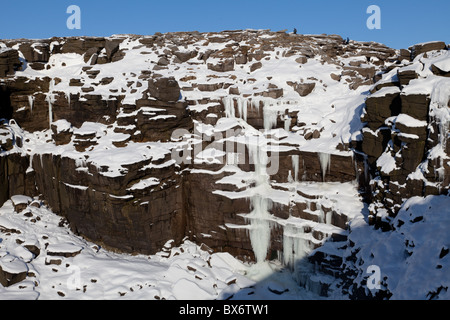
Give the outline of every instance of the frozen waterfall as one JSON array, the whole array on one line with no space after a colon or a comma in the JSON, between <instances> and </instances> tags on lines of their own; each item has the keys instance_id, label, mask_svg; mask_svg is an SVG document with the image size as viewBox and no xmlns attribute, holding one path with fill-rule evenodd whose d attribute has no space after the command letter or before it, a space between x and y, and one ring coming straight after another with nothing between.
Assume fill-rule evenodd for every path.
<instances>
[{"instance_id":1,"label":"frozen waterfall","mask_svg":"<svg viewBox=\"0 0 450 320\"><path fill-rule=\"evenodd\" d=\"M327 173L330 169L330 161L331 155L327 153L318 153L322 174L322 181L325 182L325 178Z\"/></svg>"},{"instance_id":2,"label":"frozen waterfall","mask_svg":"<svg viewBox=\"0 0 450 320\"><path fill-rule=\"evenodd\" d=\"M251 199L251 212L247 217L250 221L250 238L253 251L255 255L256 263L265 262L270 245L271 228L270 224L271 216L270 211L273 202L269 199L269 193L270 189L269 178L266 170L268 161L267 153L261 145L248 143L249 155L252 160L255 167L255 185Z\"/></svg>"}]
</instances>

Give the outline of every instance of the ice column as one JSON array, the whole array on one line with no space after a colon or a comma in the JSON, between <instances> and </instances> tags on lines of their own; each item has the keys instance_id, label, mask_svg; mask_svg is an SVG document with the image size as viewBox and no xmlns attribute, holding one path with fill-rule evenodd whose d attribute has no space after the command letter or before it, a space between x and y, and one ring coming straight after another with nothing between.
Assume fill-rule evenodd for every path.
<instances>
[{"instance_id":1,"label":"ice column","mask_svg":"<svg viewBox=\"0 0 450 320\"><path fill-rule=\"evenodd\" d=\"M291 158L292 164L294 171L294 177L293 177L295 182L299 181L298 180L299 170L299 155L292 155Z\"/></svg>"},{"instance_id":2,"label":"ice column","mask_svg":"<svg viewBox=\"0 0 450 320\"><path fill-rule=\"evenodd\" d=\"M66 93L66 98L68 102L68 106L70 109L71 101L71 95L68 91L68 93Z\"/></svg>"},{"instance_id":3,"label":"ice column","mask_svg":"<svg viewBox=\"0 0 450 320\"><path fill-rule=\"evenodd\" d=\"M330 168L330 154L326 153L318 153L320 164L322 172L322 181L325 182L325 177L327 172Z\"/></svg>"},{"instance_id":4,"label":"ice column","mask_svg":"<svg viewBox=\"0 0 450 320\"><path fill-rule=\"evenodd\" d=\"M54 87L54 80L53 78L50 82L49 87L49 91L47 95L46 100L48 102L49 112L49 126L51 129L51 125L53 121L53 117L52 106L55 101L55 98L53 93Z\"/></svg>"},{"instance_id":5,"label":"ice column","mask_svg":"<svg viewBox=\"0 0 450 320\"><path fill-rule=\"evenodd\" d=\"M245 99L240 97L237 101L238 105L239 114L241 118L245 121L247 121L247 111L248 101Z\"/></svg>"},{"instance_id":6,"label":"ice column","mask_svg":"<svg viewBox=\"0 0 450 320\"><path fill-rule=\"evenodd\" d=\"M234 118L235 116L234 99L231 97L227 97L229 96L225 97L224 96L223 100L225 111L226 117L230 118Z\"/></svg>"},{"instance_id":7,"label":"ice column","mask_svg":"<svg viewBox=\"0 0 450 320\"><path fill-rule=\"evenodd\" d=\"M283 261L285 265L295 270L296 263L302 260L308 253L309 249L307 240L303 231L303 227L301 225L300 227L289 224L284 226L283 239Z\"/></svg>"},{"instance_id":8,"label":"ice column","mask_svg":"<svg viewBox=\"0 0 450 320\"><path fill-rule=\"evenodd\" d=\"M35 100L34 96L30 95L28 96L29 106L32 113L34 102L34 98Z\"/></svg>"},{"instance_id":9,"label":"ice column","mask_svg":"<svg viewBox=\"0 0 450 320\"><path fill-rule=\"evenodd\" d=\"M288 132L290 131L291 117L290 119L289 115L285 115L283 121L284 119L284 130Z\"/></svg>"},{"instance_id":10,"label":"ice column","mask_svg":"<svg viewBox=\"0 0 450 320\"><path fill-rule=\"evenodd\" d=\"M275 127L277 123L278 111L275 109L270 108L270 102L266 99L264 102L263 112L264 122L264 129L266 130L270 130Z\"/></svg>"},{"instance_id":11,"label":"ice column","mask_svg":"<svg viewBox=\"0 0 450 320\"><path fill-rule=\"evenodd\" d=\"M270 244L271 231L270 222L271 216L269 211L272 205L272 201L268 197L270 186L266 169L268 161L267 152L258 144L249 143L248 145L250 156L253 160L255 168L255 181L256 185L253 189L253 194L251 198L251 204L252 210L248 217L250 220L250 239L257 263L265 262Z\"/></svg>"}]
</instances>

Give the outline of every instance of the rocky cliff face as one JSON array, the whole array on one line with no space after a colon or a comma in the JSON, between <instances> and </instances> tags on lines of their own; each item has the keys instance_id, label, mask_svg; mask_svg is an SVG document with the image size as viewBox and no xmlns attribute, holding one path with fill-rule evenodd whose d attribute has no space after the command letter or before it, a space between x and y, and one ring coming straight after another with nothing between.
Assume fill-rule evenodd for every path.
<instances>
[{"instance_id":1,"label":"rocky cliff face","mask_svg":"<svg viewBox=\"0 0 450 320\"><path fill-rule=\"evenodd\" d=\"M335 275L339 273L343 257L339 249L348 246L349 222L364 212L366 205L370 210L369 222L387 230L405 200L416 195L447 194L449 186L449 94L448 67L450 57L445 43L423 44L399 52L377 43L344 42L340 36L330 35L303 36L265 30L214 33L173 33L150 36L119 35L106 38L55 38L37 41L17 40L0 43L0 90L1 116L6 119L1 126L0 197L3 202L15 195L40 196L56 212L65 218L76 233L109 248L127 252L155 253L170 239L180 244L185 237L218 251L227 251L245 260L278 259L295 269L297 262L307 257L322 264L321 271ZM320 249L325 242L333 246L333 253Z\"/></svg>"},{"instance_id":2,"label":"rocky cliff face","mask_svg":"<svg viewBox=\"0 0 450 320\"><path fill-rule=\"evenodd\" d=\"M361 150L368 156L368 161L373 177L371 182L372 192L371 220L378 225L382 224L388 228L390 218L395 217L403 202L410 197L444 194L448 193L449 179L449 168L446 160L449 148L448 141L448 97L449 85L448 80L439 68L448 57L445 44L440 42L427 45L419 45L411 48L413 61L400 64L386 73L374 88L366 101L366 109L362 120L368 122L363 131L364 138Z\"/></svg>"}]
</instances>

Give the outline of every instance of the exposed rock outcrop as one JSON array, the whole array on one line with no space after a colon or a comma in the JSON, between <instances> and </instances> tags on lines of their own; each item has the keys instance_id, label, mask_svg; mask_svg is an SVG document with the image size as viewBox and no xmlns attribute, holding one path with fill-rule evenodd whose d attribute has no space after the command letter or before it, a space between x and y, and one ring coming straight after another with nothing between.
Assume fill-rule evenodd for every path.
<instances>
[{"instance_id":1,"label":"exposed rock outcrop","mask_svg":"<svg viewBox=\"0 0 450 320\"><path fill-rule=\"evenodd\" d=\"M340 249L348 245L349 223L364 210L363 199L370 210L370 222L384 230L391 228L390 222L406 199L415 195L446 194L449 186L448 91L447 47L439 43L416 45L409 50L397 51L377 43L345 42L337 35L297 35L265 30L247 30L216 33L173 33L150 36L117 36L106 38L54 38L40 41L20 40L5 41L0 48L0 90L1 116L6 119L0 128L0 201L5 202L14 195L39 196L57 213L65 218L74 232L112 249L135 253L156 253L171 239L177 244L187 237L216 251L227 251L245 260L278 259L298 272L297 263L307 258L321 267L321 271L334 276L339 274L343 259ZM77 250L65 252L48 249L49 262L78 254ZM0 268L3 286L23 277L22 271L15 275ZM333 250L319 249L330 242ZM21 63L18 58L19 50L25 58ZM324 295L329 284L322 283Z\"/></svg>"}]
</instances>

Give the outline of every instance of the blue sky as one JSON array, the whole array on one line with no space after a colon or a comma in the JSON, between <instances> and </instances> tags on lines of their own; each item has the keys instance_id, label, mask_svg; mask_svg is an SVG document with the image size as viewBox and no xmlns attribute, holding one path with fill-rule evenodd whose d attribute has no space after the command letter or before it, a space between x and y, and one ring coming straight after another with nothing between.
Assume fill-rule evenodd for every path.
<instances>
[{"instance_id":1,"label":"blue sky","mask_svg":"<svg viewBox=\"0 0 450 320\"><path fill-rule=\"evenodd\" d=\"M450 1L446 0L326 0L226 0L219 1L193 0L182 1L176 0L141 1L135 0L57 0L22 0L20 1L2 1L0 16L0 39L29 38L49 38L53 36L109 36L113 34L126 33L150 35L156 32L195 31L203 32L242 29L270 29L274 31L286 29L291 32L295 27L299 33L310 34L338 34L345 38L362 41L377 41L397 49L406 48L413 44L428 41L441 40L450 43ZM70 15L65 12L69 5L78 5L81 10L81 30L69 30L66 26L66 22ZM365 23L371 15L366 12L369 5L378 5L381 10L381 29L369 30Z\"/></svg>"}]
</instances>

